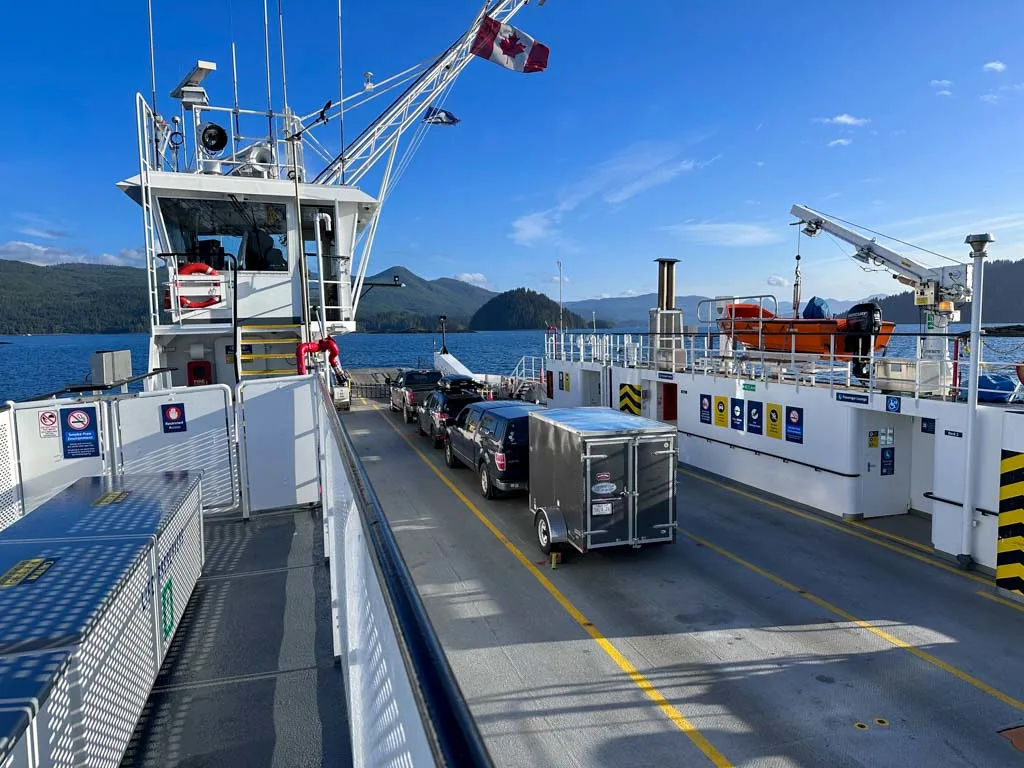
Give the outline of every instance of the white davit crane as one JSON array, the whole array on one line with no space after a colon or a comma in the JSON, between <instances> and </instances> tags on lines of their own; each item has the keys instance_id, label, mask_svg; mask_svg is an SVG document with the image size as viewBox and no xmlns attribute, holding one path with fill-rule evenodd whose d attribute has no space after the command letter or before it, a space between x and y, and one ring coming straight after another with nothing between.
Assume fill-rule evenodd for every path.
<instances>
[{"instance_id":1,"label":"white davit crane","mask_svg":"<svg viewBox=\"0 0 1024 768\"><path fill-rule=\"evenodd\" d=\"M927 333L943 337L924 343L921 352L923 357L933 359L948 359L948 349L944 338L950 322L959 322L960 314L955 305L970 300L972 296L971 271L966 265L956 264L939 267L925 266L885 246L810 208L800 205L793 205L790 213L804 224L803 233L812 237L824 231L856 247L851 257L865 264L884 267L893 273L893 278L914 290L914 305L924 309Z\"/></svg>"}]
</instances>

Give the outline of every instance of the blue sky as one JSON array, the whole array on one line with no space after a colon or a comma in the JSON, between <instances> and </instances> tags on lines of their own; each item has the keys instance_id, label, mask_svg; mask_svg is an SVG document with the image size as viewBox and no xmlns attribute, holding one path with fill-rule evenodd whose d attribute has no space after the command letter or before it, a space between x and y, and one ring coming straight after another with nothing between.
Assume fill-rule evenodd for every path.
<instances>
[{"instance_id":1,"label":"blue sky","mask_svg":"<svg viewBox=\"0 0 1024 768\"><path fill-rule=\"evenodd\" d=\"M370 271L400 263L427 277L459 276L497 290L525 285L558 296L556 260L562 260L566 300L653 291L656 256L679 257L679 293L788 295L797 239L788 211L795 201L962 259L967 231L990 230L996 237L993 258L1024 257L1024 61L1018 36L1024 27L1024 4L1011 0L966 5L943 2L837 4L650 0L645 2L548 0L520 11L513 23L551 48L548 71L524 76L479 59L467 67L444 106L463 120L457 127L433 127L385 207ZM19 3L4 11L11 35L0 53L5 71L19 74L0 83L5 138L0 170L0 257L48 263L65 260L137 263L142 239L139 211L113 184L137 171L133 95L150 90L144 2L120 3L102 10L63 0L41 17L40 6ZM155 0L158 92L166 109L168 91L199 57L217 62L220 70L207 81L213 101L230 103L230 39L237 40L242 105L260 108L264 103L262 4L257 0ZM466 28L480 4L475 0L368 2L345 0L345 91L359 90L366 69L380 79L439 52ZM299 112L311 112L337 93L336 1L284 0L289 100ZM850 299L899 288L886 273L865 273L829 238L802 241L804 293ZM349 136L373 117L383 98L346 116ZM337 124L319 133L330 146L338 145ZM279 104L279 64L274 53L275 102Z\"/></svg>"}]
</instances>

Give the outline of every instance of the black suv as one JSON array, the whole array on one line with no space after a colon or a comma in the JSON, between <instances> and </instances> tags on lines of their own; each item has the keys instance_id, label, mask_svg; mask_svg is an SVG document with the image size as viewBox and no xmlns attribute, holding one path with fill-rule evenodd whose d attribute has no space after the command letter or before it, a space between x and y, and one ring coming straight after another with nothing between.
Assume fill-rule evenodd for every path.
<instances>
[{"instance_id":1,"label":"black suv","mask_svg":"<svg viewBox=\"0 0 1024 768\"><path fill-rule=\"evenodd\" d=\"M528 415L530 411L541 409L540 405L507 400L478 402L465 407L448 429L448 439L445 443L445 462L451 468L464 464L476 470L479 476L479 487L482 495L489 499L496 497L499 492L522 490L528 488L529 464Z\"/></svg>"},{"instance_id":2,"label":"black suv","mask_svg":"<svg viewBox=\"0 0 1024 768\"><path fill-rule=\"evenodd\" d=\"M483 400L479 384L469 376L448 375L439 380L437 388L416 406L419 431L421 435L429 435L435 448L440 447L447 436L448 428L465 406Z\"/></svg>"}]
</instances>

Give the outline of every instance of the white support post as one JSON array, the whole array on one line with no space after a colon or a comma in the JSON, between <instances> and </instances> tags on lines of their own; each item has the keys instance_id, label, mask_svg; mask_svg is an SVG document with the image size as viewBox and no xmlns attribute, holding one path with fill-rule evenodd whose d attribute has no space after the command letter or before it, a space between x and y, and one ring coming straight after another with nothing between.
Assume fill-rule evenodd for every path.
<instances>
[{"instance_id":1,"label":"white support post","mask_svg":"<svg viewBox=\"0 0 1024 768\"><path fill-rule=\"evenodd\" d=\"M970 343L971 350L970 355L967 406L967 417L964 436L965 458L961 542L961 550L957 557L960 568L967 569L973 565L972 546L975 505L975 453L973 449L974 433L977 411L981 346L980 340L984 268L983 259L987 256L986 245L994 240L988 233L979 235L969 235L964 242L972 246L972 280L973 286Z\"/></svg>"}]
</instances>

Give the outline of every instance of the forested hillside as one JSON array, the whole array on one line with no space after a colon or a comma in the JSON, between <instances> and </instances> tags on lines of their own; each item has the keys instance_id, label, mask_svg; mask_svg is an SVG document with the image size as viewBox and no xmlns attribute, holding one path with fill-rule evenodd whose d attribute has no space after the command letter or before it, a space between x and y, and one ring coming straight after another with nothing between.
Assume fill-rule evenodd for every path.
<instances>
[{"instance_id":1,"label":"forested hillside","mask_svg":"<svg viewBox=\"0 0 1024 768\"><path fill-rule=\"evenodd\" d=\"M471 330L510 330L543 329L549 326L557 326L559 322L559 305L546 295L524 288L518 288L503 293L490 300L479 309L473 317L470 323ZM568 310L563 311L563 321L566 329L591 327L591 322ZM599 319L596 324L602 329L610 326Z\"/></svg>"}]
</instances>

